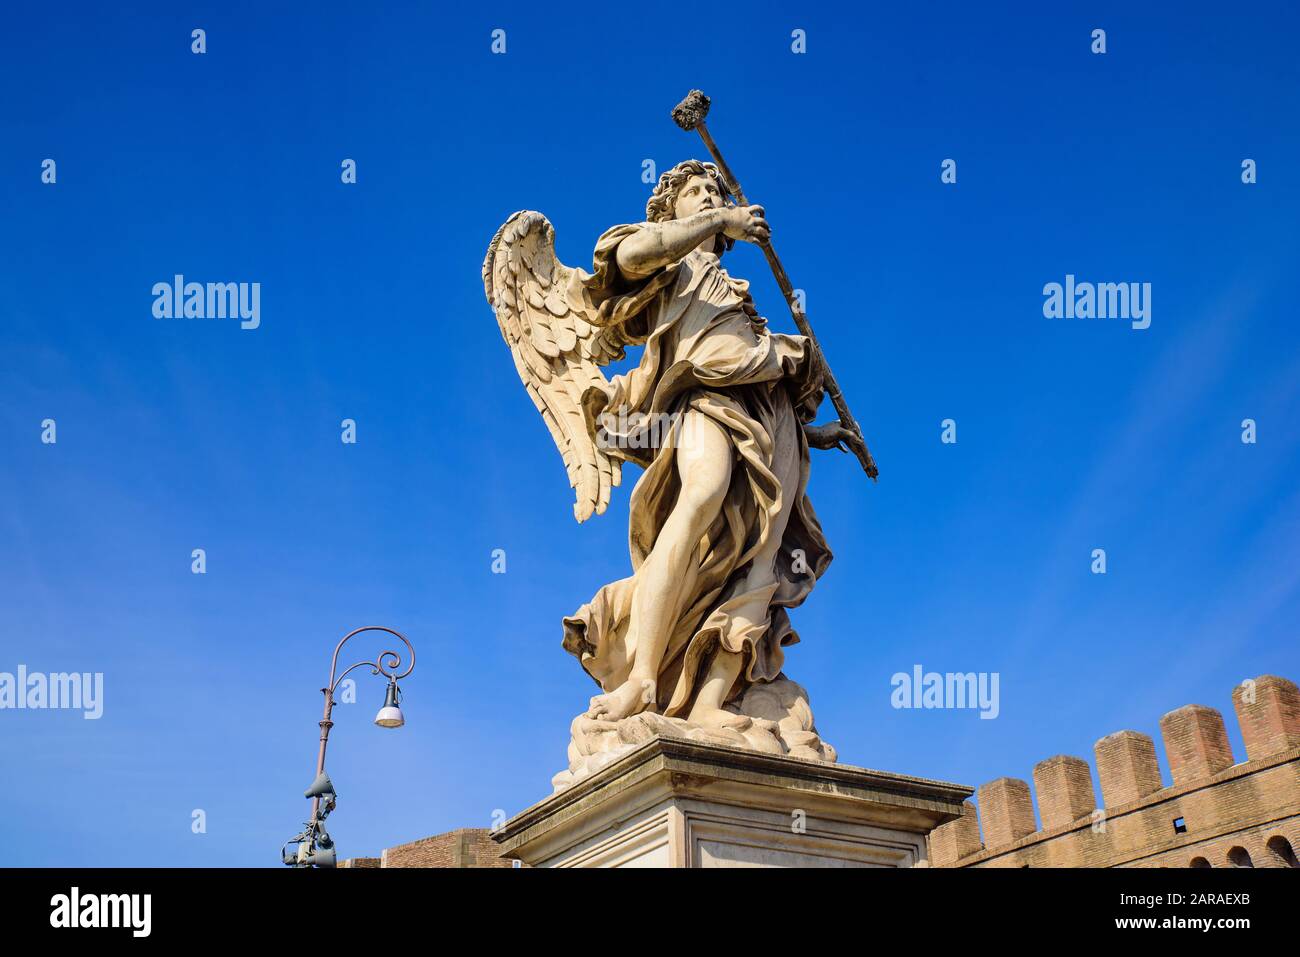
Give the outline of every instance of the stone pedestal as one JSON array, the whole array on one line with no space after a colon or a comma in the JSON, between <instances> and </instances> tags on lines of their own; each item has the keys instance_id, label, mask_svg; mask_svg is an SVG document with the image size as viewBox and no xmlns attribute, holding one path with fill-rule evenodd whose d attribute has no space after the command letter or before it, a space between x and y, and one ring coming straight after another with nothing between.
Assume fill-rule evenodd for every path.
<instances>
[{"instance_id":1,"label":"stone pedestal","mask_svg":"<svg viewBox=\"0 0 1300 957\"><path fill-rule=\"evenodd\" d=\"M681 739L654 738L589 776L509 819L493 835L505 855L535 867L902 867L927 866L926 835L937 826L959 817L970 787Z\"/></svg>"}]
</instances>

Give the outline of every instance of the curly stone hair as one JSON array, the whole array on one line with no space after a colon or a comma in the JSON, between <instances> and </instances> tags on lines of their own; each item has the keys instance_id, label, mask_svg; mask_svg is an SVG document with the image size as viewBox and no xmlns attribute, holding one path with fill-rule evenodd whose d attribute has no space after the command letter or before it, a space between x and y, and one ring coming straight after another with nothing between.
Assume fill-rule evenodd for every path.
<instances>
[{"instance_id":1,"label":"curly stone hair","mask_svg":"<svg viewBox=\"0 0 1300 957\"><path fill-rule=\"evenodd\" d=\"M693 176L708 175L715 181L724 201L730 201L732 197L719 170L714 164L693 159L689 159L678 164L661 175L647 204L646 211L647 222L664 222L674 218L674 209L677 196L688 180Z\"/></svg>"},{"instance_id":2,"label":"curly stone hair","mask_svg":"<svg viewBox=\"0 0 1300 957\"><path fill-rule=\"evenodd\" d=\"M733 198L716 164L688 158L661 175L646 205L646 218L648 222L657 223L673 220L677 195L692 176L708 175L714 180L725 203L733 203ZM717 245L721 248L717 251L730 250L734 245L734 240L720 235Z\"/></svg>"}]
</instances>

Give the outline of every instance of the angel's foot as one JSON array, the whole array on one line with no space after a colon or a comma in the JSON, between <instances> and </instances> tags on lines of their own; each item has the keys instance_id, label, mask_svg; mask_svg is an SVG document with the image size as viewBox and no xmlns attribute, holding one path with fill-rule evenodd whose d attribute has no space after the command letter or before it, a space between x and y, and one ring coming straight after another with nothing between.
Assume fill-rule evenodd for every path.
<instances>
[{"instance_id":1,"label":"angel's foot","mask_svg":"<svg viewBox=\"0 0 1300 957\"><path fill-rule=\"evenodd\" d=\"M645 710L655 701L655 683L648 679L630 678L612 691L592 698L586 717L608 721L618 721Z\"/></svg>"},{"instance_id":2,"label":"angel's foot","mask_svg":"<svg viewBox=\"0 0 1300 957\"><path fill-rule=\"evenodd\" d=\"M697 705L692 710L687 719L689 723L708 728L744 731L752 725L752 719L747 716L736 714L719 708Z\"/></svg>"}]
</instances>

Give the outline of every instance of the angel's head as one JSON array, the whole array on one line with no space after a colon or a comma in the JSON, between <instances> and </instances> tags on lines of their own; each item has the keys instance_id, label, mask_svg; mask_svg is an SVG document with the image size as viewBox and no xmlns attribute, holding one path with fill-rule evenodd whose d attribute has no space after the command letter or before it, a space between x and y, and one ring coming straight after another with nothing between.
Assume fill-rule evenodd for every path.
<instances>
[{"instance_id":1,"label":"angel's head","mask_svg":"<svg viewBox=\"0 0 1300 957\"><path fill-rule=\"evenodd\" d=\"M719 171L714 164L691 159L680 163L662 174L647 204L646 217L649 222L661 222L684 218L706 209L724 207L732 198ZM719 236L719 248L725 241L725 248L730 249L734 241Z\"/></svg>"}]
</instances>

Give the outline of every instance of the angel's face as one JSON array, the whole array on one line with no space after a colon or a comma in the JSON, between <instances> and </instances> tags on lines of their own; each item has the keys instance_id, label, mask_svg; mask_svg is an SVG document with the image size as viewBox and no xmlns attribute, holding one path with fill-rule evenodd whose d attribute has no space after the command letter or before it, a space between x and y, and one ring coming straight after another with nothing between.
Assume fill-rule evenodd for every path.
<instances>
[{"instance_id":1,"label":"angel's face","mask_svg":"<svg viewBox=\"0 0 1300 957\"><path fill-rule=\"evenodd\" d=\"M682 219L704 210L723 207L724 203L722 195L714 178L708 175L697 175L690 177L678 193L675 200L674 215L676 219Z\"/></svg>"}]
</instances>

